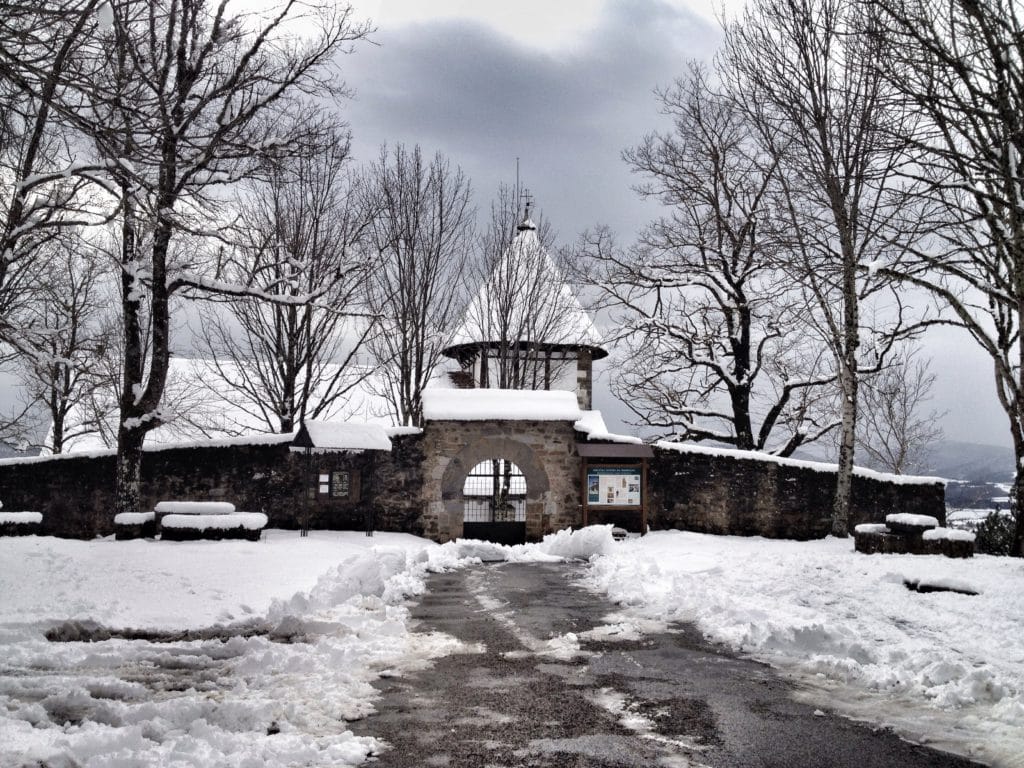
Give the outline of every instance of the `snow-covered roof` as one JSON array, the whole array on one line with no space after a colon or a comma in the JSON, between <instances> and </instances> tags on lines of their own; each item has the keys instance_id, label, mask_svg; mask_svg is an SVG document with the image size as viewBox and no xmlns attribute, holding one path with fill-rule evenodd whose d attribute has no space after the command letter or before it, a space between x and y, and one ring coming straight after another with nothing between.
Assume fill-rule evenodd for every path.
<instances>
[{"instance_id":1,"label":"snow-covered roof","mask_svg":"<svg viewBox=\"0 0 1024 768\"><path fill-rule=\"evenodd\" d=\"M496 389L426 389L423 393L423 415L426 420L454 420L458 421L503 420L578 421L583 417L583 411L579 407L575 393L562 390L541 391Z\"/></svg>"},{"instance_id":2,"label":"snow-covered roof","mask_svg":"<svg viewBox=\"0 0 1024 768\"><path fill-rule=\"evenodd\" d=\"M583 417L576 422L574 426L577 431L586 435L590 440L629 444L643 444L642 438L633 436L610 433L605 423L601 412L596 410L583 411Z\"/></svg>"},{"instance_id":3,"label":"snow-covered roof","mask_svg":"<svg viewBox=\"0 0 1024 768\"><path fill-rule=\"evenodd\" d=\"M779 465L833 473L838 470L835 464L780 457L755 451L750 451L703 446L687 443L660 441L654 444L659 448L684 453L690 453L775 463ZM880 472L860 467L854 467L854 475L861 477L902 485L926 485L945 484L947 480L939 477L899 475Z\"/></svg>"},{"instance_id":4,"label":"snow-covered roof","mask_svg":"<svg viewBox=\"0 0 1024 768\"><path fill-rule=\"evenodd\" d=\"M517 234L467 309L463 323L453 335L448 347L502 341L502 331L516 335L516 339L503 338L508 341L601 348L604 343L602 336L540 241L535 227L528 218L520 226ZM505 306L508 300L519 301L515 306ZM514 290L518 281L523 281L522 290Z\"/></svg>"},{"instance_id":5,"label":"snow-covered roof","mask_svg":"<svg viewBox=\"0 0 1024 768\"><path fill-rule=\"evenodd\" d=\"M213 362L200 359L171 357L167 389L162 415L167 421L146 435L147 450L159 447L180 448L189 444L214 445L216 441L230 441L222 444L242 444L256 442L261 432L273 443L282 438L267 431L267 426L258 415L256 407L246 402L226 383L213 373ZM353 371L354 376L369 375L351 389L327 418L333 421L367 422L389 427L395 422L381 393L384 388L380 379L365 367ZM73 437L65 442L64 452L68 454L97 453L113 447L117 432L117 408L115 395L110 392L95 413L84 403L72 409L67 424L100 423L100 431ZM221 362L220 367L229 377L243 379L248 374L241 365Z\"/></svg>"},{"instance_id":6,"label":"snow-covered roof","mask_svg":"<svg viewBox=\"0 0 1024 768\"><path fill-rule=\"evenodd\" d=\"M377 424L308 420L301 425L294 442L296 447L307 447L317 450L369 450L390 451L393 445L384 426Z\"/></svg>"}]
</instances>

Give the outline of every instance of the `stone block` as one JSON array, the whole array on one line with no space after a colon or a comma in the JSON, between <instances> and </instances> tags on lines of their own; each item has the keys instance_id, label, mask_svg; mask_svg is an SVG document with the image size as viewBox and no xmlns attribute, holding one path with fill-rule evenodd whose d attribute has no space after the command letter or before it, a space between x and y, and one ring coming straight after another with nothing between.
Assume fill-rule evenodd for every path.
<instances>
[{"instance_id":1,"label":"stone block","mask_svg":"<svg viewBox=\"0 0 1024 768\"><path fill-rule=\"evenodd\" d=\"M903 536L891 533L868 531L854 533L855 550L865 554L907 554L907 542Z\"/></svg>"}]
</instances>

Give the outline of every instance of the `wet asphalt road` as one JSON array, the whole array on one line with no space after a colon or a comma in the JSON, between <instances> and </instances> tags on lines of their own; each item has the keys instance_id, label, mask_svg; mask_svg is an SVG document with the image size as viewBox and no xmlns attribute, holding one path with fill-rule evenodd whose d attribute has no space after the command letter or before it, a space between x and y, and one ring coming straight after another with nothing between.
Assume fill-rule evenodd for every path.
<instances>
[{"instance_id":1,"label":"wet asphalt road","mask_svg":"<svg viewBox=\"0 0 1024 768\"><path fill-rule=\"evenodd\" d=\"M578 634L604 624L615 606L573 584L579 565L500 564L433 575L426 594L413 612L419 632L441 631L483 647L483 652L452 655L415 676L381 680L378 714L349 725L357 733L380 737L392 745L370 765L385 767L613 766L810 767L901 768L971 766L970 761L907 743L888 732L829 715L791 699L789 684L763 665L733 657L705 642L691 626L618 642L580 640L580 655L557 652L566 645L547 641L570 632Z\"/></svg>"}]
</instances>

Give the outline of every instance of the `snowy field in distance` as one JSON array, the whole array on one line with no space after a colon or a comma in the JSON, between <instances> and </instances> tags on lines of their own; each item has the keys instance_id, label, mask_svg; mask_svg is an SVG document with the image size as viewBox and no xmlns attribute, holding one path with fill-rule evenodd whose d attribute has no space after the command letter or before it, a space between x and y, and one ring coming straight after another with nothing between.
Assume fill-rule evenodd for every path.
<instances>
[{"instance_id":1,"label":"snowy field in distance","mask_svg":"<svg viewBox=\"0 0 1024 768\"><path fill-rule=\"evenodd\" d=\"M806 697L846 715L893 726L902 736L1004 766L1024 766L1024 559L980 556L964 561L935 556L855 554L852 539L803 542L717 536L669 531L623 542L591 563L588 584L650 619L694 621L709 638L789 672L805 683ZM922 594L905 589L904 579L971 588L978 596L941 592Z\"/></svg>"}]
</instances>

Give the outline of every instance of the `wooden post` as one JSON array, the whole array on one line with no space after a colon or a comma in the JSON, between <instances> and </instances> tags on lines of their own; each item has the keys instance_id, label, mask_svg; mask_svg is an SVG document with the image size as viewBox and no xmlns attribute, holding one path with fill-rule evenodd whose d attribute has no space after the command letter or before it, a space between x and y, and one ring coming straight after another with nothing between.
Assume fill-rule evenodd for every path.
<instances>
[{"instance_id":1,"label":"wooden post","mask_svg":"<svg viewBox=\"0 0 1024 768\"><path fill-rule=\"evenodd\" d=\"M641 504L641 535L645 535L647 530L648 502L648 460L644 457L642 461Z\"/></svg>"},{"instance_id":2,"label":"wooden post","mask_svg":"<svg viewBox=\"0 0 1024 768\"><path fill-rule=\"evenodd\" d=\"M589 513L588 504L588 489L587 485L588 475L588 468L589 464L587 458L583 458L581 469L581 482L582 518L582 524L585 528L588 524L588 517Z\"/></svg>"}]
</instances>

